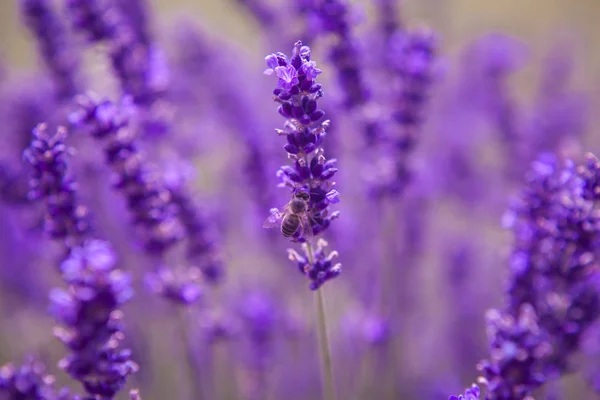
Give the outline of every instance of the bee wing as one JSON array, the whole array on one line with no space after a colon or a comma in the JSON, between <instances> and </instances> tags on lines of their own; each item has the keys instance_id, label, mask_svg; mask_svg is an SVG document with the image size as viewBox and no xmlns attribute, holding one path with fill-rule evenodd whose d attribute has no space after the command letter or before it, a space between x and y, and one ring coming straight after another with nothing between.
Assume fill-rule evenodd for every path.
<instances>
[{"instance_id":1,"label":"bee wing","mask_svg":"<svg viewBox=\"0 0 600 400\"><path fill-rule=\"evenodd\" d=\"M300 231L300 235L306 237L311 237L313 236L313 232L312 225L308 216L308 215L305 214L301 219L300 217L300 228L299 226Z\"/></svg>"},{"instance_id":2,"label":"bee wing","mask_svg":"<svg viewBox=\"0 0 600 400\"><path fill-rule=\"evenodd\" d=\"M263 224L263 228L272 228L278 226L284 214L280 212L277 208L274 208L269 211L271 211L271 215L265 220Z\"/></svg>"}]
</instances>

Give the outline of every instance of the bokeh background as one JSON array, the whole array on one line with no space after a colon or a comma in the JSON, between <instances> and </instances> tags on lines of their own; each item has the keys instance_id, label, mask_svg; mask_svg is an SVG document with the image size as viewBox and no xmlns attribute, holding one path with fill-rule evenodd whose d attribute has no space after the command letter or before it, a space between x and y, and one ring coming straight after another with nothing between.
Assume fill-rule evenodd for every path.
<instances>
[{"instance_id":1,"label":"bokeh background","mask_svg":"<svg viewBox=\"0 0 600 400\"><path fill-rule=\"evenodd\" d=\"M494 120L481 115L452 118L461 106L460 88L470 86L476 99L479 78L468 70L479 61L468 50L483 34L502 33L515 53L517 67L507 80L509 97L524 115L534 114L540 99L540 86L553 53L572 66L564 91L577 98L567 113L577 115L558 150L576 158L584 151L599 151L600 141L595 132L600 123L600 2L596 0L510 0L500 1L458 0L405 0L400 7L402 20L410 27L429 26L439 33L440 45L428 116L415 157L415 189L408 194L394 234L380 234L390 227L372 227L373 213L361 190L360 145L349 143L342 135L359 139L352 116L344 115L338 130L342 143L338 156L341 164L342 219L331 235L345 274L326 285L329 323L339 399L444 399L477 379L476 362L486 356L484 313L487 308L500 306L511 234L501 229L501 215L520 185L518 178L506 183L502 171L514 161L503 149ZM227 268L227 281L218 289L207 289L202 306L189 312L183 344L180 319L171 306L147 293L142 282L146 262L118 226L126 212L108 186L109 175L106 171L83 186L83 193L120 254L124 269L131 265L139 295L124 310L134 333L130 342L141 368L130 387L140 387L145 400L190 398L191 386L186 364L190 351L200 365L197 380L205 390L205 398L240 399L256 397L257 366L248 361L251 345L243 337L215 345L209 340L206 326L213 318L231 320L253 296L277 309L275 321L264 322L280 326L274 335L272 353L265 362L266 388L257 398L276 399L314 399L320 397L319 370L312 297L304 280L287 261L285 250L291 244L260 229L268 210L256 210L253 192L243 176L244 144L234 126L218 116L228 99L216 94L205 70L198 79L189 82L197 93L194 118L176 120L198 148L186 158L192 170L191 188L219 225ZM281 124L271 100L272 81L262 74L265 53L291 50L292 42L283 47L271 28L263 26L244 7L234 0L209 1L151 0L151 24L157 40L174 61L188 50L176 44L183 20L196 26L204 39L226 60L209 71L216 82L231 75L265 134L259 137L274 169L284 159L279 139L269 133ZM36 351L52 366L64 355L64 349L52 336L53 319L46 314L46 293L60 281L51 267L56 251L42 235L30 237L23 227L21 212L3 206L0 268L4 269L0 305L0 364ZM3 0L0 5L0 58L5 66L4 89L29 84L27 76L41 69L33 39L21 21L16 0ZM393 346L379 346L371 336L377 335L378 313L371 305L378 280L373 268L393 248L396 268L410 264L409 284L396 288L411 292L389 307L402 315L392 327ZM86 52L87 88L115 98L116 91L101 48ZM457 172L453 178L442 175L446 151L454 137L473 142L471 171ZM340 93L325 55L328 39L313 42L314 58L321 65L326 92L323 102L334 108ZM584 373L567 377L551 392L578 399L600 398L586 387ZM375 19L372 1L356 1L358 34L367 39ZM177 151L148 150L163 171L177 164ZM278 0L272 6L288 17L293 14L289 2ZM401 249L415 235L419 237L409 257ZM15 267L19 252L31 253L25 267ZM54 369L60 382L69 384L65 375ZM2 116L9 122L19 117L5 112ZM280 207L286 196L274 194ZM270 186L277 183L272 169Z\"/></svg>"}]
</instances>

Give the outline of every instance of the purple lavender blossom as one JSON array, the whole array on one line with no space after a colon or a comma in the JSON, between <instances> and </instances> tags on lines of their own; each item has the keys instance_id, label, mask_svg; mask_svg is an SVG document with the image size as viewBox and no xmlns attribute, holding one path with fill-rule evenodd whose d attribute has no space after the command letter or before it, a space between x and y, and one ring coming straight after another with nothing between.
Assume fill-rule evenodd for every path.
<instances>
[{"instance_id":1,"label":"purple lavender blossom","mask_svg":"<svg viewBox=\"0 0 600 400\"><path fill-rule=\"evenodd\" d=\"M327 281L336 277L341 273L341 264L333 262L338 256L337 251L332 251L326 254L327 242L320 238L313 254L314 262L310 263L307 256L301 255L292 249L288 249L289 259L296 264L300 272L304 274L311 280L310 287L311 290L316 290ZM304 249L306 253L306 245Z\"/></svg>"},{"instance_id":2,"label":"purple lavender blossom","mask_svg":"<svg viewBox=\"0 0 600 400\"><path fill-rule=\"evenodd\" d=\"M339 194L334 188L333 177L337 171L335 159L327 160L321 145L330 121L324 119L324 112L318 108L318 101L322 96L321 85L314 80L318 74L315 63L310 60L310 48L297 41L294 47L291 58L282 53L273 54L266 57L267 67L272 68L277 63L275 70L282 67L286 72L286 76L295 78L286 81L285 85L281 84L281 77L274 91L275 101L280 104L278 111L286 119L285 130L276 129L277 134L286 136L288 142L284 147L290 159L294 160L293 166L285 165L276 173L281 180L280 186L291 188L293 201L305 201L307 205L305 226L301 229L302 221L297 225L294 233L284 228L286 217L276 209L271 209L272 215L267 222L281 220L281 230L295 241L306 242L311 236L320 234L328 228L332 220L338 217L338 212L329 213L329 205L339 202ZM341 265L331 263L331 258L322 254L324 244L313 256L310 242L305 244L306 264L299 269L312 281L310 289L316 290L327 280L334 278L341 272ZM294 214L298 220L305 217ZM303 257L298 255L298 262ZM288 85L287 81L296 83Z\"/></svg>"},{"instance_id":3,"label":"purple lavender blossom","mask_svg":"<svg viewBox=\"0 0 600 400\"><path fill-rule=\"evenodd\" d=\"M392 132L384 140L389 141L385 154L380 156L382 160L390 160L389 172L379 177L379 182L373 182L373 190L376 195L395 195L402 193L411 179L412 172L408 156L413 152L417 142L419 132L424 120L424 112L429 90L433 79L433 70L437 38L431 30L418 30L410 33L401 32L395 35L390 43L389 55L391 66L399 78L393 91L393 104L391 110L391 116L395 124L387 130Z\"/></svg>"},{"instance_id":4,"label":"purple lavender blossom","mask_svg":"<svg viewBox=\"0 0 600 400\"><path fill-rule=\"evenodd\" d=\"M54 387L55 377L47 373L45 365L35 357L29 355L19 367L9 363L0 368L0 397L4 399L53 400L69 400L72 398L67 388L58 390Z\"/></svg>"},{"instance_id":5,"label":"purple lavender blossom","mask_svg":"<svg viewBox=\"0 0 600 400\"><path fill-rule=\"evenodd\" d=\"M600 215L596 205L600 191L600 161L589 153L583 165L577 166L569 160L563 168L552 154L545 154L536 162L527 178L527 185L517 202L504 217L505 226L513 229L515 241L510 263L511 276L508 288L508 308L503 312L494 310L489 313L488 332L491 348L490 359L479 364L488 390L486 400L507 400L524 398L545 382L556 378L572 369L571 361L573 354L579 350L585 332L600 316L600 277L596 261L598 244L600 239Z\"/></svg>"},{"instance_id":6,"label":"purple lavender blossom","mask_svg":"<svg viewBox=\"0 0 600 400\"><path fill-rule=\"evenodd\" d=\"M539 327L534 309L529 305L524 305L516 318L507 313L501 313L496 310L491 310L487 316L487 324L490 349L490 358L479 363L478 367L484 376L479 380L487 387L486 400L502 400L525 399L548 379L543 360L553 351L547 334Z\"/></svg>"},{"instance_id":7,"label":"purple lavender blossom","mask_svg":"<svg viewBox=\"0 0 600 400\"><path fill-rule=\"evenodd\" d=\"M68 176L66 156L68 149L64 142L67 136L66 128L59 127L54 135L49 134L47 124L39 124L33 131L33 139L30 146L24 153L25 158L33 168L33 173L30 182L30 190L29 195L31 199L44 199L46 206L46 220L45 229L53 238L63 240L68 248L80 245L85 238L89 236L90 231L89 210L84 206L77 203L77 189L74 179Z\"/></svg>"},{"instance_id":8,"label":"purple lavender blossom","mask_svg":"<svg viewBox=\"0 0 600 400\"><path fill-rule=\"evenodd\" d=\"M254 367L259 368L265 368L268 364L272 354L274 338L278 329L278 322L280 318L277 307L270 297L260 292L253 292L243 298L240 305L239 313L243 326L243 333L246 335L252 350L252 360L250 360Z\"/></svg>"},{"instance_id":9,"label":"purple lavender blossom","mask_svg":"<svg viewBox=\"0 0 600 400\"><path fill-rule=\"evenodd\" d=\"M133 293L130 276L115 267L116 255L107 243L99 240L89 240L81 247L75 248L61 266L63 278L69 285L68 290L55 289L50 293L52 315L64 326L55 329L55 335L73 352L59 362L59 366L63 369L74 379L82 383L87 393L95 398L111 399L124 387L127 377L138 370L137 364L131 360L131 350L119 348L124 337L120 307L130 299Z\"/></svg>"},{"instance_id":10,"label":"purple lavender blossom","mask_svg":"<svg viewBox=\"0 0 600 400\"><path fill-rule=\"evenodd\" d=\"M448 400L476 400L480 399L480 395L481 393L479 388L477 385L473 384L471 387L465 390L464 394L459 395L457 396L453 396L455 395L450 396Z\"/></svg>"},{"instance_id":11,"label":"purple lavender blossom","mask_svg":"<svg viewBox=\"0 0 600 400\"><path fill-rule=\"evenodd\" d=\"M218 315L212 311L208 313L204 313L202 317L198 322L203 337L206 342L210 344L223 343L228 341L238 336L239 332L239 326L236 325L234 321L230 316Z\"/></svg>"},{"instance_id":12,"label":"purple lavender blossom","mask_svg":"<svg viewBox=\"0 0 600 400\"><path fill-rule=\"evenodd\" d=\"M337 43L331 48L330 59L337 69L338 73L338 82L340 87L344 92L345 97L343 102L345 106L351 109L364 105L369 99L371 95L362 73L361 59L361 55L359 47L359 42L353 35L349 6L346 0L325 0L319 3L315 10L319 18L322 28L326 32L331 32L337 36Z\"/></svg>"},{"instance_id":13,"label":"purple lavender blossom","mask_svg":"<svg viewBox=\"0 0 600 400\"><path fill-rule=\"evenodd\" d=\"M188 305L196 303L202 295L202 292L199 283L202 275L200 270L196 268L177 268L173 269L165 267L161 267L156 272L146 275L146 284L154 293L162 296L178 304Z\"/></svg>"},{"instance_id":14,"label":"purple lavender blossom","mask_svg":"<svg viewBox=\"0 0 600 400\"><path fill-rule=\"evenodd\" d=\"M177 217L177 207L173 204L170 192L149 169L137 145L135 136L131 130L126 128L129 122L128 105L126 99L120 108L108 100L98 101L91 96L83 95L78 97L78 108L70 117L71 123L85 130L98 140L103 141L107 162L114 170L118 178L115 188L121 191L127 199L127 205L133 215L133 221L135 225L139 226L146 250L155 254L162 254L183 237L183 232Z\"/></svg>"},{"instance_id":15,"label":"purple lavender blossom","mask_svg":"<svg viewBox=\"0 0 600 400\"><path fill-rule=\"evenodd\" d=\"M70 42L66 28L57 12L52 7L51 0L20 0L21 12L26 24L35 36L38 43L40 53L52 77L52 81L56 88L56 94L59 100L70 100L78 91L77 87L76 70L78 66L78 53L74 44Z\"/></svg>"},{"instance_id":16,"label":"purple lavender blossom","mask_svg":"<svg viewBox=\"0 0 600 400\"><path fill-rule=\"evenodd\" d=\"M394 34L402 29L402 23L398 17L399 12L398 9L398 0L377 0L376 2L378 18L378 26L381 32L384 45L384 48L387 48L390 40Z\"/></svg>"},{"instance_id":17,"label":"purple lavender blossom","mask_svg":"<svg viewBox=\"0 0 600 400\"><path fill-rule=\"evenodd\" d=\"M122 14L128 18L130 25L134 31L136 36L141 43L148 44L150 43L152 39L150 29L150 5L148 0L115 0Z\"/></svg>"},{"instance_id":18,"label":"purple lavender blossom","mask_svg":"<svg viewBox=\"0 0 600 400\"><path fill-rule=\"evenodd\" d=\"M132 96L136 104L148 106L164 94L167 88L169 79L165 64L164 56L158 46L154 43L145 43L146 37L140 36L139 28L130 21L121 8L116 0L68 0L67 5L74 28L87 34L88 38L92 43L99 42L106 42L109 46L109 56L114 70L120 82L124 94Z\"/></svg>"},{"instance_id":19,"label":"purple lavender blossom","mask_svg":"<svg viewBox=\"0 0 600 400\"><path fill-rule=\"evenodd\" d=\"M217 233L208 218L196 206L188 195L184 192L183 188L175 188L171 187L172 201L178 208L178 215L181 223L186 233L187 244L186 257L188 261L199 267L206 281L213 284L222 282L225 277L225 270L221 255L221 251L219 247L219 241Z\"/></svg>"},{"instance_id":20,"label":"purple lavender blossom","mask_svg":"<svg viewBox=\"0 0 600 400\"><path fill-rule=\"evenodd\" d=\"M71 115L71 122L87 131L98 140L103 140L108 164L112 166L118 177L115 187L124 193L127 199L127 204L134 217L134 224L140 227L146 250L157 255L164 255L166 251L185 236L187 240L187 259L199 267L208 281L214 283L221 281L224 275L223 264L221 260L216 237L207 219L201 213L182 187L169 187L157 174L153 174L138 147L137 140L132 130L128 129L129 119L129 103L125 99L120 108L108 100L98 101L91 96L78 96L79 109Z\"/></svg>"}]
</instances>

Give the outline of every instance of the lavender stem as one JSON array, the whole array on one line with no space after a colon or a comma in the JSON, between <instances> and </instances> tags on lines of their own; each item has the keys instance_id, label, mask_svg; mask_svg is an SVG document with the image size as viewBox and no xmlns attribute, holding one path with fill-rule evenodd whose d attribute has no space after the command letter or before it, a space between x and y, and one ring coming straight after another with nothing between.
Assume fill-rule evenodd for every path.
<instances>
[{"instance_id":1,"label":"lavender stem","mask_svg":"<svg viewBox=\"0 0 600 400\"><path fill-rule=\"evenodd\" d=\"M336 398L333 378L333 372L330 347L329 342L327 327L325 308L324 290L322 286L316 290L316 300L317 316L319 343L321 358L323 378L323 400L333 400ZM306 242L306 252L310 266L315 264L312 246L310 242Z\"/></svg>"},{"instance_id":2,"label":"lavender stem","mask_svg":"<svg viewBox=\"0 0 600 400\"><path fill-rule=\"evenodd\" d=\"M187 364L185 367L190 378L191 382L192 399L203 400L204 395L200 381L200 373L197 360L195 356L195 351L190 342L188 332L188 321L187 314L190 310L182 307L178 310L179 322L181 333L181 337L183 344L183 349L185 353Z\"/></svg>"}]
</instances>

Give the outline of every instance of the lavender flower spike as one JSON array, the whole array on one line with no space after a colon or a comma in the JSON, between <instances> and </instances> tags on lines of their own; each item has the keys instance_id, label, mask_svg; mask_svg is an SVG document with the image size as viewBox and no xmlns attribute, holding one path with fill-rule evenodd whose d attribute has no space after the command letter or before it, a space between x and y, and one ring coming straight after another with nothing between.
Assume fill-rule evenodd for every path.
<instances>
[{"instance_id":1,"label":"lavender flower spike","mask_svg":"<svg viewBox=\"0 0 600 400\"><path fill-rule=\"evenodd\" d=\"M87 208L78 204L75 181L67 175L67 167L66 154L68 150L64 142L67 136L66 128L59 127L54 135L49 134L47 124L39 124L33 131L33 139L29 148L25 150L24 157L33 168L33 173L29 183L30 188L29 197L33 199L44 199L47 205L45 230L54 238L64 240L68 248L80 245L85 238L89 236L90 231L89 212Z\"/></svg>"},{"instance_id":2,"label":"lavender flower spike","mask_svg":"<svg viewBox=\"0 0 600 400\"><path fill-rule=\"evenodd\" d=\"M57 97L62 100L69 100L77 93L77 85L75 73L78 63L77 53L69 39L66 26L64 26L59 14L52 8L52 2L48 0L20 0L21 12L28 27L36 37L41 55L52 77L52 81L56 86Z\"/></svg>"},{"instance_id":3,"label":"lavender flower spike","mask_svg":"<svg viewBox=\"0 0 600 400\"><path fill-rule=\"evenodd\" d=\"M56 390L54 386L55 380L54 376L48 374L45 365L35 357L29 356L24 360L23 364L18 367L12 364L7 364L0 367L0 397L3 399L19 399L42 400L69 400L71 397L67 389Z\"/></svg>"},{"instance_id":4,"label":"lavender flower spike","mask_svg":"<svg viewBox=\"0 0 600 400\"><path fill-rule=\"evenodd\" d=\"M480 381L487 386L486 400L501 400L524 399L543 384L573 370L572 358L580 348L584 334L600 317L600 273L597 260L600 240L600 161L590 153L585 164L577 166L569 160L562 168L554 155L545 153L535 164L528 178L528 184L519 201L504 218L504 224L514 230L515 244L511 259L511 276L508 289L507 306L504 311L493 310L488 313L488 333L491 350L489 359L481 362L479 367L483 375Z\"/></svg>"},{"instance_id":5,"label":"lavender flower spike","mask_svg":"<svg viewBox=\"0 0 600 400\"><path fill-rule=\"evenodd\" d=\"M434 74L433 70L437 45L437 38L433 31L422 29L407 33L398 33L391 39L389 52L390 62L398 78L398 85L393 94L392 117L395 123L395 132L391 135L389 159L394 166L391 174L380 182L374 182L374 192L379 195L401 195L413 177L410 162L410 155L414 151L424 120L424 114Z\"/></svg>"},{"instance_id":6,"label":"lavender flower spike","mask_svg":"<svg viewBox=\"0 0 600 400\"><path fill-rule=\"evenodd\" d=\"M305 256L301 256L294 251L290 251L290 259L297 262L301 270L311 281L310 288L316 291L316 304L323 378L323 390L324 400L335 400L335 391L322 285L326 281L334 278L341 273L341 265L330 262L337 254L337 251L324 256L325 242L318 243L315 253L310 238L320 234L328 228L332 220L338 217L339 212L329 213L329 205L339 202L339 194L334 188L333 177L337 171L335 159L327 160L321 146L330 122L324 119L325 113L318 108L317 102L323 95L320 84L316 82L317 76L322 72L311 59L310 48L299 41L295 43L290 59L282 53L268 55L265 59L267 66L265 74L270 75L274 73L279 78L274 93L274 100L280 104L278 111L286 119L285 130L277 129L277 134L286 136L288 143L283 147L294 164L282 166L277 174L281 180L280 186L291 189L291 200L282 213L275 208L271 210L272 215L266 220L264 226L269 228L279 223L282 234L296 242L302 242Z\"/></svg>"},{"instance_id":7,"label":"lavender flower spike","mask_svg":"<svg viewBox=\"0 0 600 400\"><path fill-rule=\"evenodd\" d=\"M127 204L133 216L134 222L139 228L146 250L155 254L162 254L175 243L182 238L183 232L181 227L177 220L177 207L172 203L170 191L148 170L148 166L138 148L134 134L127 126L130 122L128 113L130 105L126 97L120 107L107 100L99 101L90 95L82 95L77 98L79 108L70 117L71 123L85 130L95 138L103 141L107 162L112 167L118 178L116 188L122 192L127 199Z\"/></svg>"},{"instance_id":8,"label":"lavender flower spike","mask_svg":"<svg viewBox=\"0 0 600 400\"><path fill-rule=\"evenodd\" d=\"M95 398L111 399L124 387L127 377L138 370L137 364L131 360L131 351L127 349L120 349L120 343L124 338L120 307L131 298L133 293L130 276L115 267L116 255L108 243L98 240L90 240L81 247L74 249L61 266L63 278L69 285L68 290L54 289L50 294L52 315L64 326L55 328L55 335L71 350L71 354L60 361L58 365L73 378L82 383L87 393Z\"/></svg>"},{"instance_id":9,"label":"lavender flower spike","mask_svg":"<svg viewBox=\"0 0 600 400\"><path fill-rule=\"evenodd\" d=\"M315 81L321 71L310 58L310 48L299 41L295 44L290 60L283 52L266 56L267 69L266 74L274 73L279 78L274 93L274 99L279 105L278 111L286 119L285 130L276 129L277 134L287 137L287 144L283 147L294 164L282 166L277 173L281 181L280 186L290 188L292 200L286 208L289 212L272 209L272 214L265 224L267 228L280 223L282 233L294 241L305 243L313 236L321 234L330 226L331 221L338 217L339 212L329 212L329 205L339 202L339 194L334 188L335 183L332 179L337 171L335 159L327 159L321 146L330 122L324 119L324 112L318 108L318 101L322 96L321 85ZM303 265L299 269L311 280L311 289L316 290L326 281L339 275L342 266L329 262L337 253L332 256L325 256L321 250L313 254L309 243L304 245L306 258L291 251L291 259Z\"/></svg>"},{"instance_id":10,"label":"lavender flower spike","mask_svg":"<svg viewBox=\"0 0 600 400\"><path fill-rule=\"evenodd\" d=\"M163 54L155 43L147 43L148 39L146 34L140 30L140 26L132 23L129 16L124 13L117 0L67 0L67 7L72 24L75 30L86 34L91 43L106 42L109 47L109 55L113 69L119 80L124 93L133 97L135 104L149 106L164 94L167 88L169 81ZM134 15L130 17L139 17L139 15Z\"/></svg>"},{"instance_id":11,"label":"lavender flower spike","mask_svg":"<svg viewBox=\"0 0 600 400\"><path fill-rule=\"evenodd\" d=\"M350 110L363 106L369 101L371 94L367 86L362 72L361 57L359 46L359 42L355 36L353 30L353 24L349 2L345 0L324 0L318 6L316 11L324 31L330 32L336 35L337 40L331 49L330 56L330 60L336 68L338 73L337 78L340 86L344 92L344 105Z\"/></svg>"}]
</instances>

